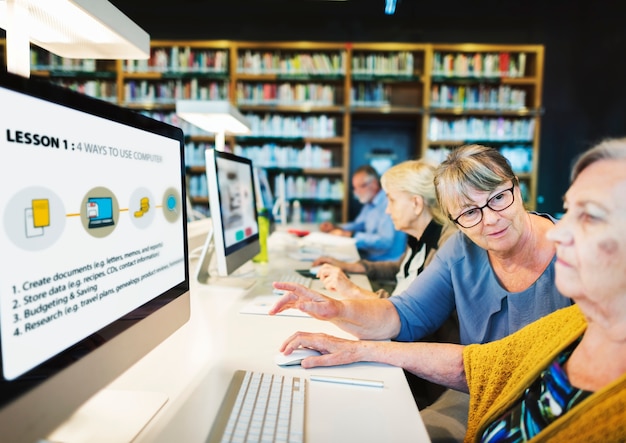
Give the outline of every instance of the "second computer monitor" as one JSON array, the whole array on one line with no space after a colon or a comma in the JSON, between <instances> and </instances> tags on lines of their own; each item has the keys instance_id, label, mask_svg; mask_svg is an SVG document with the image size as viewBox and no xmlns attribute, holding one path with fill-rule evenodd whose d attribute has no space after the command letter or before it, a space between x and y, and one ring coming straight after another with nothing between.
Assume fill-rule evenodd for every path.
<instances>
[{"instance_id":1,"label":"second computer monitor","mask_svg":"<svg viewBox=\"0 0 626 443\"><path fill-rule=\"evenodd\" d=\"M228 276L259 253L260 248L253 166L251 160L229 153L209 148L206 152L206 172L208 184L210 212L213 224L213 242L215 259L219 276Z\"/></svg>"}]
</instances>

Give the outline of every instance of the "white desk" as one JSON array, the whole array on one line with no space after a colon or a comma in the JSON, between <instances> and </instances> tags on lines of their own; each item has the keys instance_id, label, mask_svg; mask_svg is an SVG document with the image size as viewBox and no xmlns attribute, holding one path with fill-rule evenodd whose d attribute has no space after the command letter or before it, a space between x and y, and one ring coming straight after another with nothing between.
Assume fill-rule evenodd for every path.
<instances>
[{"instance_id":1,"label":"white desk","mask_svg":"<svg viewBox=\"0 0 626 443\"><path fill-rule=\"evenodd\" d=\"M401 369L379 364L361 363L338 367L305 370L299 367L280 368L272 360L282 342L296 330L327 333L350 338L350 336L330 323L302 317L272 317L264 315L240 314L240 309L256 296L271 293L270 285L261 281L247 295L239 290L219 290L192 282L191 319L187 324L112 384L111 388L160 391L168 394L169 400L138 436L136 442L204 442L234 370L241 369L300 375L306 378L312 374L324 374L382 380L385 388L361 387L309 381L306 442L428 442L429 440L406 380ZM271 274L277 270L305 268L311 263L297 263L270 247L270 264L253 266L259 274ZM369 285L365 276L355 276L359 284Z\"/></svg>"}]
</instances>

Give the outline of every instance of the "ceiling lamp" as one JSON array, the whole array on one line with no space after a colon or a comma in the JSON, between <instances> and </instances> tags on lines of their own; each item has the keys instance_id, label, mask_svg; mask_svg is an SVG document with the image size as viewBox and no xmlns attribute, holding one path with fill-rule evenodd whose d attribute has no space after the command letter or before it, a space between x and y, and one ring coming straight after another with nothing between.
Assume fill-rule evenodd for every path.
<instances>
[{"instance_id":1,"label":"ceiling lamp","mask_svg":"<svg viewBox=\"0 0 626 443\"><path fill-rule=\"evenodd\" d=\"M7 49L7 67L9 71L28 77L30 73L30 42L59 56L69 58L112 59L147 59L150 55L150 36L142 29L107 0L0 0L0 28L6 29Z\"/></svg>"}]
</instances>

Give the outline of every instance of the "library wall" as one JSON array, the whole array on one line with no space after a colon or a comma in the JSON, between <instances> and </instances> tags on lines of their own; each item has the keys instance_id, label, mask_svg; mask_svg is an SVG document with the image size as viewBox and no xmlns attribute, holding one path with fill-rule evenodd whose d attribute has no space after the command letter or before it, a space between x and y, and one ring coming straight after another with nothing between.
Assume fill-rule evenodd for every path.
<instances>
[{"instance_id":1,"label":"library wall","mask_svg":"<svg viewBox=\"0 0 626 443\"><path fill-rule=\"evenodd\" d=\"M506 45L450 44L274 42L152 40L150 60L104 61L64 59L34 46L31 50L31 74L97 98L110 101L182 128L185 133L188 195L197 212L208 211L203 151L215 144L213 136L180 119L175 112L176 100L231 100L251 123L251 134L227 138L228 150L252 159L276 195L283 195L288 203L302 208L301 220L314 223L348 221L359 211L351 198L350 180L354 169L368 162L382 173L391 165L411 158L423 158L438 164L449 152L466 143L488 144L498 149L509 160L519 180L525 204L532 211L536 207L544 50L542 45Z\"/></svg>"},{"instance_id":2,"label":"library wall","mask_svg":"<svg viewBox=\"0 0 626 443\"><path fill-rule=\"evenodd\" d=\"M381 11L382 0L364 0L344 2L301 2L296 9L292 0L211 2L181 0L174 9L169 1L153 0L148 8L142 0L111 0L114 4L148 31L153 39L231 40L262 41L429 42L449 43L468 42L487 44L543 44L546 52L542 101L544 112L541 118L539 173L536 210L553 213L561 212L562 196L568 185L569 168L574 157L592 144L605 137L623 135L626 118L626 89L622 85L621 74L626 71L626 59L615 55L626 45L625 11L623 3L606 0L578 3L574 8L570 2L531 0L520 2L467 1L451 0L443 7L438 2L418 2L402 0L394 16L384 16Z\"/></svg>"},{"instance_id":3,"label":"library wall","mask_svg":"<svg viewBox=\"0 0 626 443\"><path fill-rule=\"evenodd\" d=\"M626 45L625 13L623 3L606 0L577 3L575 8L571 2L531 0L520 2L467 1L449 0L444 7L438 2L399 1L395 16L387 17L382 14L382 0L364 0L345 2L301 2L296 9L292 1L278 0L263 3L256 0L234 0L230 2L201 2L184 0L178 9L157 0L148 8L139 1L125 0L118 5L132 18L146 27L154 38L197 39L230 39L280 41L320 41L432 42L447 43L468 42L490 44L543 44L547 50L544 74L542 127L540 137L541 154L539 159L538 210L553 213L561 212L563 195L568 185L569 168L573 157L603 137L624 135L626 92L619 77L625 70L626 60L615 53ZM212 3L208 9L202 3Z\"/></svg>"}]
</instances>

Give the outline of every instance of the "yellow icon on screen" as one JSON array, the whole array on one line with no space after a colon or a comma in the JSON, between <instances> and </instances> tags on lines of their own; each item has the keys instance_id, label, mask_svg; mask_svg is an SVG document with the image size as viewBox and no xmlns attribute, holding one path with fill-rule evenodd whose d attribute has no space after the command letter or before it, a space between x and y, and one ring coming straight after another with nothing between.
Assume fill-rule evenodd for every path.
<instances>
[{"instance_id":1,"label":"yellow icon on screen","mask_svg":"<svg viewBox=\"0 0 626 443\"><path fill-rule=\"evenodd\" d=\"M150 208L149 201L149 197L145 197L140 199L140 208L139 210L134 212L134 217L137 218L141 217L146 213L149 211L149 206Z\"/></svg>"},{"instance_id":2,"label":"yellow icon on screen","mask_svg":"<svg viewBox=\"0 0 626 443\"><path fill-rule=\"evenodd\" d=\"M31 206L24 208L25 234L26 238L39 237L44 235L44 228L50 226L50 205L48 199L31 199Z\"/></svg>"},{"instance_id":3,"label":"yellow icon on screen","mask_svg":"<svg viewBox=\"0 0 626 443\"><path fill-rule=\"evenodd\" d=\"M32 202L33 222L33 226L36 228L46 227L50 225L50 218L49 199L33 199Z\"/></svg>"}]
</instances>

